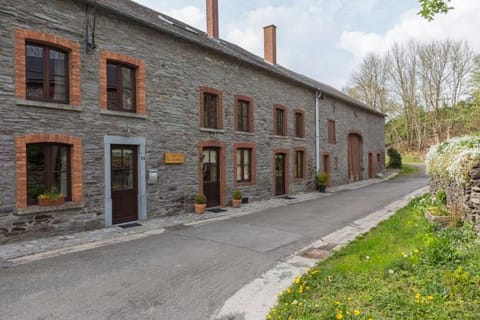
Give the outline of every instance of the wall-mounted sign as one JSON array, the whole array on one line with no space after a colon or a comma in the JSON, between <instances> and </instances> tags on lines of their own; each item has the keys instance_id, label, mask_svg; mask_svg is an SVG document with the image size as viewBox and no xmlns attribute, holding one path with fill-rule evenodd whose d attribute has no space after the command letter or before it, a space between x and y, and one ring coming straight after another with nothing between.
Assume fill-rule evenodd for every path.
<instances>
[{"instance_id":1,"label":"wall-mounted sign","mask_svg":"<svg viewBox=\"0 0 480 320\"><path fill-rule=\"evenodd\" d=\"M164 163L167 164L183 164L185 161L185 154L183 153L165 153L164 156Z\"/></svg>"}]
</instances>

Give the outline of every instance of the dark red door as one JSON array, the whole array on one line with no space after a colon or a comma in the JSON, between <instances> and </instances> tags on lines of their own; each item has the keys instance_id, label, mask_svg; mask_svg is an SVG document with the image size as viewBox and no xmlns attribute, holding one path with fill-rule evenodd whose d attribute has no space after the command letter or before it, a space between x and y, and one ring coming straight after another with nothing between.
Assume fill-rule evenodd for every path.
<instances>
[{"instance_id":1,"label":"dark red door","mask_svg":"<svg viewBox=\"0 0 480 320\"><path fill-rule=\"evenodd\" d=\"M286 182L286 178L285 173L286 173L285 166L285 154L281 153L279 153L275 155L275 194L276 196L285 194L286 190L285 186Z\"/></svg>"},{"instance_id":2,"label":"dark red door","mask_svg":"<svg viewBox=\"0 0 480 320\"><path fill-rule=\"evenodd\" d=\"M211 207L220 206L220 165L219 148L213 147L203 148L203 187L204 193L207 199L207 207Z\"/></svg>"},{"instance_id":3,"label":"dark red door","mask_svg":"<svg viewBox=\"0 0 480 320\"><path fill-rule=\"evenodd\" d=\"M115 145L111 145L111 186L112 208L112 224L118 224L138 220L138 183L137 150L137 146Z\"/></svg>"},{"instance_id":4,"label":"dark red door","mask_svg":"<svg viewBox=\"0 0 480 320\"><path fill-rule=\"evenodd\" d=\"M369 153L368 158L368 166L369 178L373 178L374 176L374 167L373 154L371 153Z\"/></svg>"},{"instance_id":5,"label":"dark red door","mask_svg":"<svg viewBox=\"0 0 480 320\"><path fill-rule=\"evenodd\" d=\"M323 157L323 169L325 173L327 173L328 176L327 181L327 186L330 186L330 177L331 173L330 164L330 155L326 154Z\"/></svg>"},{"instance_id":6,"label":"dark red door","mask_svg":"<svg viewBox=\"0 0 480 320\"><path fill-rule=\"evenodd\" d=\"M350 181L356 181L360 180L361 176L361 137L356 134L350 134L348 138L348 157L349 173L349 177Z\"/></svg>"}]
</instances>

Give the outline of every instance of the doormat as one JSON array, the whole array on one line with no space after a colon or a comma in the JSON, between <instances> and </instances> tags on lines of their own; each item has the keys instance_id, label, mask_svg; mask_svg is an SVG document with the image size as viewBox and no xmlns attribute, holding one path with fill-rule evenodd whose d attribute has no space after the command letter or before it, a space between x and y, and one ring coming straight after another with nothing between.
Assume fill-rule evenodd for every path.
<instances>
[{"instance_id":1,"label":"doormat","mask_svg":"<svg viewBox=\"0 0 480 320\"><path fill-rule=\"evenodd\" d=\"M207 210L207 211L215 213L226 212L227 210L219 208L213 208L215 209L211 209Z\"/></svg>"},{"instance_id":2,"label":"doormat","mask_svg":"<svg viewBox=\"0 0 480 320\"><path fill-rule=\"evenodd\" d=\"M284 196L280 198L282 198L283 199L290 200L297 199L295 197L285 196Z\"/></svg>"},{"instance_id":3,"label":"doormat","mask_svg":"<svg viewBox=\"0 0 480 320\"><path fill-rule=\"evenodd\" d=\"M140 224L135 222L133 223L129 223L120 225L117 227L120 227L124 229L132 228L134 227L143 226Z\"/></svg>"}]
</instances>

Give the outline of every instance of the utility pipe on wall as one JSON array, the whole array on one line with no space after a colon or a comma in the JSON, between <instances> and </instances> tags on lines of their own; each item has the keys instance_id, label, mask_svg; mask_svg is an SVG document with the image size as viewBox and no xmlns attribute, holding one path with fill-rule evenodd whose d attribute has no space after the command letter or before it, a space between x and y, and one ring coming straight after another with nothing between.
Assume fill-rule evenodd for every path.
<instances>
[{"instance_id":1,"label":"utility pipe on wall","mask_svg":"<svg viewBox=\"0 0 480 320\"><path fill-rule=\"evenodd\" d=\"M315 169L317 174L320 169L320 128L319 121L320 115L319 117L320 112L319 107L319 100L323 98L323 94L319 91L317 91L315 97L315 133L316 153L316 165Z\"/></svg>"}]
</instances>

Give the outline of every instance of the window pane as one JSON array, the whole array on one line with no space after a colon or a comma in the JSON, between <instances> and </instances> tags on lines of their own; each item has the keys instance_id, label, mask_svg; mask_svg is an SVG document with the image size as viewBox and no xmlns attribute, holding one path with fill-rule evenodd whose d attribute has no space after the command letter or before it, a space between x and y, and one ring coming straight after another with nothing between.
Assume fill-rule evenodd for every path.
<instances>
[{"instance_id":1,"label":"window pane","mask_svg":"<svg viewBox=\"0 0 480 320\"><path fill-rule=\"evenodd\" d=\"M52 169L52 184L51 189L59 192L66 196L68 195L68 147L64 146L57 145L51 146L52 163L51 161Z\"/></svg>"},{"instance_id":2,"label":"window pane","mask_svg":"<svg viewBox=\"0 0 480 320\"><path fill-rule=\"evenodd\" d=\"M122 83L124 88L133 89L132 84L132 72L131 68L126 67L122 67L121 71L122 73Z\"/></svg>"},{"instance_id":3,"label":"window pane","mask_svg":"<svg viewBox=\"0 0 480 320\"><path fill-rule=\"evenodd\" d=\"M217 96L212 94L205 93L204 96L204 126L208 128L217 128Z\"/></svg>"},{"instance_id":4,"label":"window pane","mask_svg":"<svg viewBox=\"0 0 480 320\"><path fill-rule=\"evenodd\" d=\"M46 176L45 159L45 154L42 145L38 144L34 144L30 145L27 145L27 195L29 202L36 201L39 194L40 194L48 190L47 189L45 178Z\"/></svg>"},{"instance_id":5,"label":"window pane","mask_svg":"<svg viewBox=\"0 0 480 320\"><path fill-rule=\"evenodd\" d=\"M123 89L122 99L123 109L125 110L134 111L135 109L134 107L133 90L127 89Z\"/></svg>"},{"instance_id":6,"label":"window pane","mask_svg":"<svg viewBox=\"0 0 480 320\"><path fill-rule=\"evenodd\" d=\"M50 76L49 93L49 98L52 100L62 101L66 100L66 84L65 77L61 76L52 76L54 75Z\"/></svg>"},{"instance_id":7,"label":"window pane","mask_svg":"<svg viewBox=\"0 0 480 320\"><path fill-rule=\"evenodd\" d=\"M66 76L66 54L62 52L53 49L49 49L49 69L50 75L55 75Z\"/></svg>"},{"instance_id":8,"label":"window pane","mask_svg":"<svg viewBox=\"0 0 480 320\"><path fill-rule=\"evenodd\" d=\"M238 101L238 109L237 113L238 119L238 130L243 131L249 131L249 103L245 101Z\"/></svg>"},{"instance_id":9,"label":"window pane","mask_svg":"<svg viewBox=\"0 0 480 320\"><path fill-rule=\"evenodd\" d=\"M117 66L113 64L107 64L107 86L116 88L117 86Z\"/></svg>"},{"instance_id":10,"label":"window pane","mask_svg":"<svg viewBox=\"0 0 480 320\"><path fill-rule=\"evenodd\" d=\"M44 95L44 66L43 59L44 49L41 47L33 45L26 45L26 71L27 97L33 99L42 99Z\"/></svg>"},{"instance_id":11,"label":"window pane","mask_svg":"<svg viewBox=\"0 0 480 320\"><path fill-rule=\"evenodd\" d=\"M133 177L134 179L133 167L134 169L134 163L133 150L127 149L123 149L123 180L122 178L123 184L123 190L133 190L134 188Z\"/></svg>"}]
</instances>

